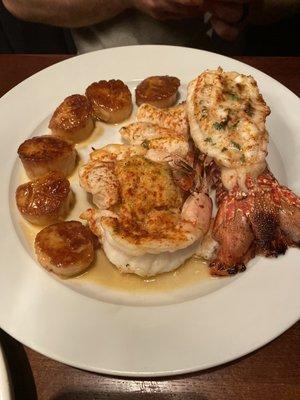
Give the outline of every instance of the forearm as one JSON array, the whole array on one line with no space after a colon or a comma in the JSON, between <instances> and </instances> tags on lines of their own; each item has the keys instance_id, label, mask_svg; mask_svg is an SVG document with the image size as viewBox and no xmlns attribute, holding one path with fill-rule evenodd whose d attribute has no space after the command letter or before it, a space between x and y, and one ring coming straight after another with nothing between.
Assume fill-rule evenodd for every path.
<instances>
[{"instance_id":1,"label":"forearm","mask_svg":"<svg viewBox=\"0 0 300 400\"><path fill-rule=\"evenodd\" d=\"M90 25L107 20L117 15L129 7L129 1L125 0L2 0L4 5L12 14L21 19L32 22L36 22L65 27L81 27Z\"/></svg>"}]
</instances>

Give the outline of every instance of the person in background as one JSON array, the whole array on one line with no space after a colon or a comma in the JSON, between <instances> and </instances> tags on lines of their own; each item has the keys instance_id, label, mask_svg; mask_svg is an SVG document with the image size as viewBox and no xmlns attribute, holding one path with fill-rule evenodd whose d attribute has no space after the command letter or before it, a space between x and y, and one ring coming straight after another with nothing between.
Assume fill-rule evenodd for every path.
<instances>
[{"instance_id":1,"label":"person in background","mask_svg":"<svg viewBox=\"0 0 300 400\"><path fill-rule=\"evenodd\" d=\"M13 15L21 20L69 29L79 54L98 49L125 45L144 44L161 44L178 45L231 53L233 49L241 48L243 27L249 18L267 20L269 16L273 19L282 14L283 10L289 13L299 9L299 0L293 0L88 0L25 0L3 0L4 7ZM205 23L204 16L209 16L209 23L212 29ZM226 40L232 43L226 44Z\"/></svg>"}]
</instances>

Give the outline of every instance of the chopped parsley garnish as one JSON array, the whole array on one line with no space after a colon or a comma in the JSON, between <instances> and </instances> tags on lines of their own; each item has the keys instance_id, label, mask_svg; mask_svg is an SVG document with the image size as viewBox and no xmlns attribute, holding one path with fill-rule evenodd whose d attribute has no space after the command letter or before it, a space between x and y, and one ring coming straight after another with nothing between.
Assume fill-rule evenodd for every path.
<instances>
[{"instance_id":1,"label":"chopped parsley garnish","mask_svg":"<svg viewBox=\"0 0 300 400\"><path fill-rule=\"evenodd\" d=\"M224 130L227 125L228 121L227 120L220 122L216 122L213 124L213 128L217 130Z\"/></svg>"},{"instance_id":2,"label":"chopped parsley garnish","mask_svg":"<svg viewBox=\"0 0 300 400\"><path fill-rule=\"evenodd\" d=\"M245 160L245 156L243 153L240 159L242 163L245 163L246 159Z\"/></svg>"},{"instance_id":3,"label":"chopped parsley garnish","mask_svg":"<svg viewBox=\"0 0 300 400\"><path fill-rule=\"evenodd\" d=\"M208 143L208 142L211 143L212 143L212 139L209 137L205 138L204 141Z\"/></svg>"},{"instance_id":4,"label":"chopped parsley garnish","mask_svg":"<svg viewBox=\"0 0 300 400\"><path fill-rule=\"evenodd\" d=\"M236 94L231 92L227 94L229 95L227 96L229 96L231 100L238 101L240 100L240 97Z\"/></svg>"},{"instance_id":5,"label":"chopped parsley garnish","mask_svg":"<svg viewBox=\"0 0 300 400\"><path fill-rule=\"evenodd\" d=\"M254 114L254 109L250 102L248 102L245 107L245 112L248 116L252 117Z\"/></svg>"},{"instance_id":6,"label":"chopped parsley garnish","mask_svg":"<svg viewBox=\"0 0 300 400\"><path fill-rule=\"evenodd\" d=\"M227 147L223 147L221 151L222 152L224 152L228 150L228 148Z\"/></svg>"},{"instance_id":7,"label":"chopped parsley garnish","mask_svg":"<svg viewBox=\"0 0 300 400\"><path fill-rule=\"evenodd\" d=\"M240 144L234 141L231 141L232 144L236 149L241 150L241 148Z\"/></svg>"}]
</instances>

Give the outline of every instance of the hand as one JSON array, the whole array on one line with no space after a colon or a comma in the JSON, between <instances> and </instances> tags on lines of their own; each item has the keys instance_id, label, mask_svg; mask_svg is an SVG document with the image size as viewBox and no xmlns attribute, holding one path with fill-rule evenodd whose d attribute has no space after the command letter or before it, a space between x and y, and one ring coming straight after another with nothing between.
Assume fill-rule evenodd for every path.
<instances>
[{"instance_id":1,"label":"hand","mask_svg":"<svg viewBox=\"0 0 300 400\"><path fill-rule=\"evenodd\" d=\"M131 6L147 14L156 19L160 20L175 19L179 19L195 17L203 14L203 0L131 0Z\"/></svg>"},{"instance_id":2,"label":"hand","mask_svg":"<svg viewBox=\"0 0 300 400\"><path fill-rule=\"evenodd\" d=\"M212 27L218 36L224 39L229 41L233 41L237 38L244 26L245 20L245 11L249 7L249 3L253 3L253 0L205 0L204 4L204 8L212 14L211 23Z\"/></svg>"}]
</instances>

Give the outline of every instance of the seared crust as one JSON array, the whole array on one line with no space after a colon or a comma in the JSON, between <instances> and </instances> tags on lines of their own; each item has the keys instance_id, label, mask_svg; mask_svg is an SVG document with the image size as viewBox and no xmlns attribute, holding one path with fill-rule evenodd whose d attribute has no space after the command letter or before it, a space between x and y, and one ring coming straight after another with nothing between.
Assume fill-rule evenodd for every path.
<instances>
[{"instance_id":1,"label":"seared crust","mask_svg":"<svg viewBox=\"0 0 300 400\"><path fill-rule=\"evenodd\" d=\"M42 177L19 186L16 191L16 201L18 209L23 217L30 222L39 225L47 225L58 221L64 218L68 213L73 198L73 194L71 190L69 181L57 172L50 172Z\"/></svg>"},{"instance_id":2,"label":"seared crust","mask_svg":"<svg viewBox=\"0 0 300 400\"><path fill-rule=\"evenodd\" d=\"M213 158L220 166L231 168L263 163L267 154L268 136L265 125L266 117L270 114L270 110L259 91L256 81L252 77L234 72L225 72L220 68L215 71L206 71L189 84L187 98L187 110L191 135L197 147L205 154Z\"/></svg>"},{"instance_id":3,"label":"seared crust","mask_svg":"<svg viewBox=\"0 0 300 400\"><path fill-rule=\"evenodd\" d=\"M180 86L180 81L178 78L169 76L151 76L142 81L136 88L136 104L139 106L144 103L147 103L160 108L164 108L173 106L175 104L179 86Z\"/></svg>"},{"instance_id":4,"label":"seared crust","mask_svg":"<svg viewBox=\"0 0 300 400\"><path fill-rule=\"evenodd\" d=\"M129 117L132 111L132 98L131 93L127 85L126 85L120 80L108 80L110 81L101 80L101 81L92 83L86 90L86 95L92 107L93 111L95 117L105 122L114 123L122 122Z\"/></svg>"},{"instance_id":5,"label":"seared crust","mask_svg":"<svg viewBox=\"0 0 300 400\"><path fill-rule=\"evenodd\" d=\"M189 126L187 118L186 109L185 103L181 103L175 106L165 109L160 109L149 104L143 104L138 108L136 118L137 122L142 122L149 123L168 129L172 131L177 135L182 135L189 138Z\"/></svg>"},{"instance_id":6,"label":"seared crust","mask_svg":"<svg viewBox=\"0 0 300 400\"><path fill-rule=\"evenodd\" d=\"M59 157L63 154L71 152L73 149L72 145L66 141L59 138L56 138L49 135L40 136L34 137L25 141L19 146L18 153L22 161L24 160L29 161L37 162L55 159Z\"/></svg>"},{"instance_id":7,"label":"seared crust","mask_svg":"<svg viewBox=\"0 0 300 400\"><path fill-rule=\"evenodd\" d=\"M244 271L249 260L259 254L268 257L276 257L286 252L288 246L300 246L300 198L286 187L280 185L267 168L261 175L254 179L248 177L247 184L248 195L244 196L237 187L228 192L222 184L217 182L217 199L218 209L213 228L213 237L219 244L216 257L210 265L212 275L229 275Z\"/></svg>"},{"instance_id":8,"label":"seared crust","mask_svg":"<svg viewBox=\"0 0 300 400\"><path fill-rule=\"evenodd\" d=\"M28 176L32 179L39 177L50 171L55 171L59 172L64 176L68 176L73 170L75 166L76 156L76 151L71 143L60 138L49 135L45 135L31 138L27 140L20 145L18 149L18 154L22 162Z\"/></svg>"},{"instance_id":9,"label":"seared crust","mask_svg":"<svg viewBox=\"0 0 300 400\"><path fill-rule=\"evenodd\" d=\"M49 127L52 131L52 134L76 143L86 139L90 135L94 128L94 122L92 116L92 109L86 97L82 95L76 94L68 97L61 103L55 111L49 123Z\"/></svg>"},{"instance_id":10,"label":"seared crust","mask_svg":"<svg viewBox=\"0 0 300 400\"><path fill-rule=\"evenodd\" d=\"M184 201L183 195L179 187L175 184L170 167L167 164L154 162L142 156L136 155L116 162L115 173L119 183L119 203L112 209L118 212L118 218L102 217L102 225L109 231L113 238L123 241L130 245L149 246L157 247L161 244L171 243L175 246L181 246L189 241L189 233L181 229L179 222L182 208Z\"/></svg>"},{"instance_id":11,"label":"seared crust","mask_svg":"<svg viewBox=\"0 0 300 400\"><path fill-rule=\"evenodd\" d=\"M84 226L81 222L75 221L69 221L67 222L62 222L48 226L39 232L35 239L35 251L39 262L42 266L60 276L69 277L84 272L90 265L94 258L94 241L93 236L89 229Z\"/></svg>"}]
</instances>

